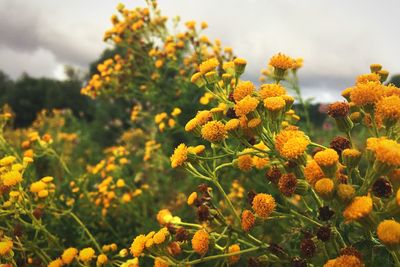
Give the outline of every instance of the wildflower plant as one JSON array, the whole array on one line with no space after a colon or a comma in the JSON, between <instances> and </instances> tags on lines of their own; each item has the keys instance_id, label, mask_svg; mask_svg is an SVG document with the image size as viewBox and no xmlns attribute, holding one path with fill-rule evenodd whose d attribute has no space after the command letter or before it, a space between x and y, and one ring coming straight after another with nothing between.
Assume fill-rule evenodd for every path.
<instances>
[{"instance_id":1,"label":"wildflower plant","mask_svg":"<svg viewBox=\"0 0 400 267\"><path fill-rule=\"evenodd\" d=\"M261 85L258 89L251 82L240 80L246 66L246 60L239 58L221 65L214 57L204 61L192 76L191 81L212 96L214 107L208 110L202 110L185 125L186 132L198 138L199 142L190 146L183 143L176 147L170 158L172 168L183 169L200 183L197 189L188 196L187 203L196 212L197 222L186 221L167 210L162 210L157 217L165 237L161 246L154 243L151 236L137 237L132 244L133 256L137 258L143 256L156 257L157 261L163 260L165 266L207 264L231 264L248 261L251 266L263 266L271 264L279 266L305 266L309 264L316 266L369 266L383 261L374 257L374 249L391 256L385 264L400 265L397 234L398 226L398 169L400 165L399 122L396 107L400 90L392 85L383 85L385 78L375 66L371 73L359 76L354 87L343 92L346 101L330 104L328 113L336 122L338 129L344 136L335 137L329 148L316 143L296 125L295 113L292 108L294 100L283 85L288 72L297 70L293 59L283 54L277 54L270 61L275 82ZM233 177L242 176L239 183L235 180L236 187L241 187L241 199L227 192ZM371 133L363 141L352 136L359 133L361 128ZM179 246L179 253L173 253L167 248ZM359 113L361 118L354 119L353 113Z\"/></svg>"}]
</instances>

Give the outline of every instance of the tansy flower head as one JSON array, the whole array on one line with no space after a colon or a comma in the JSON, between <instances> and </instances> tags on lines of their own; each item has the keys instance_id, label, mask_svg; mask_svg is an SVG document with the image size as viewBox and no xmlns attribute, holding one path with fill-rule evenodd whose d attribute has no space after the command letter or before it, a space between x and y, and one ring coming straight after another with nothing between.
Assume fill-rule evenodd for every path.
<instances>
[{"instance_id":1,"label":"tansy flower head","mask_svg":"<svg viewBox=\"0 0 400 267\"><path fill-rule=\"evenodd\" d=\"M274 112L280 111L281 109L282 111L286 104L286 103L282 97L279 96L275 97L269 97L264 99L264 107L268 110Z\"/></svg>"},{"instance_id":2,"label":"tansy flower head","mask_svg":"<svg viewBox=\"0 0 400 267\"><path fill-rule=\"evenodd\" d=\"M206 82L201 72L196 72L198 73L193 74L191 78L191 82L198 86L200 88L206 84Z\"/></svg>"},{"instance_id":3,"label":"tansy flower head","mask_svg":"<svg viewBox=\"0 0 400 267\"><path fill-rule=\"evenodd\" d=\"M233 97L236 103L237 102L241 100L247 96L252 94L253 93L255 89L255 85L250 81L240 81L238 85L234 90L233 93Z\"/></svg>"},{"instance_id":4,"label":"tansy flower head","mask_svg":"<svg viewBox=\"0 0 400 267\"><path fill-rule=\"evenodd\" d=\"M225 130L228 132L238 129L240 125L240 123L239 119L232 119L228 121L225 125Z\"/></svg>"},{"instance_id":5,"label":"tansy flower head","mask_svg":"<svg viewBox=\"0 0 400 267\"><path fill-rule=\"evenodd\" d=\"M175 149L173 155L170 157L171 163L172 168L175 168L184 164L187 159L188 151L188 149L186 145L185 144L181 144L176 148Z\"/></svg>"},{"instance_id":6,"label":"tansy flower head","mask_svg":"<svg viewBox=\"0 0 400 267\"><path fill-rule=\"evenodd\" d=\"M254 118L249 121L248 122L247 126L248 128L253 129L260 125L262 122L263 121L259 118Z\"/></svg>"},{"instance_id":7,"label":"tansy flower head","mask_svg":"<svg viewBox=\"0 0 400 267\"><path fill-rule=\"evenodd\" d=\"M385 220L379 224L377 229L377 233L378 237L381 241L383 243L388 246L400 245L400 223L399 223L394 220Z\"/></svg>"},{"instance_id":8,"label":"tansy flower head","mask_svg":"<svg viewBox=\"0 0 400 267\"><path fill-rule=\"evenodd\" d=\"M380 82L380 78L378 74L374 73L366 73L368 74L363 74L358 76L356 80L356 84L361 84L369 82Z\"/></svg>"},{"instance_id":9,"label":"tansy flower head","mask_svg":"<svg viewBox=\"0 0 400 267\"><path fill-rule=\"evenodd\" d=\"M210 142L217 142L221 141L225 138L227 133L226 134L225 126L222 122L218 121L211 121L207 123L202 127L201 132L202 138Z\"/></svg>"},{"instance_id":10,"label":"tansy flower head","mask_svg":"<svg viewBox=\"0 0 400 267\"><path fill-rule=\"evenodd\" d=\"M261 217L265 219L275 210L276 204L275 200L271 195L262 193L259 193L254 197L252 202L252 206L256 214Z\"/></svg>"},{"instance_id":11,"label":"tansy flower head","mask_svg":"<svg viewBox=\"0 0 400 267\"><path fill-rule=\"evenodd\" d=\"M242 229L246 232L250 231L253 227L255 222L255 217L253 213L249 210L244 210L242 213L241 219L241 223Z\"/></svg>"},{"instance_id":12,"label":"tansy flower head","mask_svg":"<svg viewBox=\"0 0 400 267\"><path fill-rule=\"evenodd\" d=\"M212 119L212 115L210 111L206 110L202 110L204 111L200 111L196 114L195 119L197 119L197 121L199 125L203 125L208 122Z\"/></svg>"},{"instance_id":13,"label":"tansy flower head","mask_svg":"<svg viewBox=\"0 0 400 267\"><path fill-rule=\"evenodd\" d=\"M13 156L7 156L3 157L0 161L0 166L5 166L10 165L15 162L16 158Z\"/></svg>"},{"instance_id":14,"label":"tansy flower head","mask_svg":"<svg viewBox=\"0 0 400 267\"><path fill-rule=\"evenodd\" d=\"M238 117L245 116L256 109L258 105L259 102L256 97L247 96L242 99L235 104L235 112Z\"/></svg>"},{"instance_id":15,"label":"tansy flower head","mask_svg":"<svg viewBox=\"0 0 400 267\"><path fill-rule=\"evenodd\" d=\"M286 90L285 89L282 85L278 84L262 84L258 92L259 95L262 100L263 98L263 100L269 97L274 97L281 96L286 94Z\"/></svg>"},{"instance_id":16,"label":"tansy flower head","mask_svg":"<svg viewBox=\"0 0 400 267\"><path fill-rule=\"evenodd\" d=\"M157 221L162 225L164 225L168 223L173 217L171 213L168 209L161 209L157 214Z\"/></svg>"},{"instance_id":17,"label":"tansy flower head","mask_svg":"<svg viewBox=\"0 0 400 267\"><path fill-rule=\"evenodd\" d=\"M389 166L394 167L400 166L400 144L393 140L382 138L369 138L367 141L367 149L371 150L373 151L376 158L376 160Z\"/></svg>"},{"instance_id":18,"label":"tansy flower head","mask_svg":"<svg viewBox=\"0 0 400 267\"><path fill-rule=\"evenodd\" d=\"M193 205L194 201L196 201L197 197L197 192L192 192L189 196L187 200L187 204L189 205Z\"/></svg>"},{"instance_id":19,"label":"tansy flower head","mask_svg":"<svg viewBox=\"0 0 400 267\"><path fill-rule=\"evenodd\" d=\"M0 241L0 256L7 256L12 250L13 246L13 242L10 240L4 240Z\"/></svg>"},{"instance_id":20,"label":"tansy flower head","mask_svg":"<svg viewBox=\"0 0 400 267\"><path fill-rule=\"evenodd\" d=\"M192 247L195 252L201 255L203 255L207 253L209 246L209 235L206 231L202 229L203 230L198 230L194 235L191 242L192 243Z\"/></svg>"},{"instance_id":21,"label":"tansy flower head","mask_svg":"<svg viewBox=\"0 0 400 267\"><path fill-rule=\"evenodd\" d=\"M279 53L275 55L270 59L269 64L270 65L275 68L283 70L286 70L292 68L294 64L294 60L285 54Z\"/></svg>"},{"instance_id":22,"label":"tansy flower head","mask_svg":"<svg viewBox=\"0 0 400 267\"><path fill-rule=\"evenodd\" d=\"M235 68L236 73L239 75L242 75L240 74L244 73L246 65L247 65L247 61L244 59L240 58L236 58L233 62L234 62Z\"/></svg>"},{"instance_id":23,"label":"tansy flower head","mask_svg":"<svg viewBox=\"0 0 400 267\"><path fill-rule=\"evenodd\" d=\"M364 267L364 265L359 258L353 255L343 255L329 261L323 266L326 267Z\"/></svg>"},{"instance_id":24,"label":"tansy flower head","mask_svg":"<svg viewBox=\"0 0 400 267\"><path fill-rule=\"evenodd\" d=\"M368 215L372 212L373 205L372 200L372 198L368 196L360 196L362 197L357 197L353 200L349 206L347 206L343 213L343 215L347 221L357 220L364 217Z\"/></svg>"},{"instance_id":25,"label":"tansy flower head","mask_svg":"<svg viewBox=\"0 0 400 267\"><path fill-rule=\"evenodd\" d=\"M64 265L63 261L61 259L57 259L52 261L46 266L49 267L60 267Z\"/></svg>"},{"instance_id":26,"label":"tansy flower head","mask_svg":"<svg viewBox=\"0 0 400 267\"><path fill-rule=\"evenodd\" d=\"M387 123L392 124L400 120L400 97L396 95L392 95L394 96L385 97L378 101L376 105L375 112L378 121L381 121Z\"/></svg>"},{"instance_id":27,"label":"tansy flower head","mask_svg":"<svg viewBox=\"0 0 400 267\"><path fill-rule=\"evenodd\" d=\"M154 261L154 267L167 267L169 266L167 262L160 257L156 257Z\"/></svg>"},{"instance_id":28,"label":"tansy flower head","mask_svg":"<svg viewBox=\"0 0 400 267\"><path fill-rule=\"evenodd\" d=\"M309 139L304 136L300 136L302 137L297 137L291 138L285 143L284 143L282 148L279 151L282 156L288 159L297 159L303 155L307 148L310 142Z\"/></svg>"},{"instance_id":29,"label":"tansy flower head","mask_svg":"<svg viewBox=\"0 0 400 267\"><path fill-rule=\"evenodd\" d=\"M33 183L30 185L30 191L33 193L37 193L46 188L47 187L46 183L45 183L42 181L38 181Z\"/></svg>"},{"instance_id":30,"label":"tansy flower head","mask_svg":"<svg viewBox=\"0 0 400 267\"><path fill-rule=\"evenodd\" d=\"M165 228L162 229L158 231L158 232L154 234L153 239L154 243L156 244L160 244L164 243L164 242L166 239L166 234L168 234L168 230Z\"/></svg>"},{"instance_id":31,"label":"tansy flower head","mask_svg":"<svg viewBox=\"0 0 400 267\"><path fill-rule=\"evenodd\" d=\"M231 245L228 249L228 253L231 253L240 252L240 246L238 244L235 244ZM229 257L229 264L234 264L238 262L240 258L240 254L232 256Z\"/></svg>"},{"instance_id":32,"label":"tansy flower head","mask_svg":"<svg viewBox=\"0 0 400 267\"><path fill-rule=\"evenodd\" d=\"M359 84L351 90L350 97L351 101L356 105L362 107L362 106L371 105L375 104L380 98L382 96L384 89L383 91L383 86L379 83L378 82L368 81L368 82Z\"/></svg>"},{"instance_id":33,"label":"tansy flower head","mask_svg":"<svg viewBox=\"0 0 400 267\"><path fill-rule=\"evenodd\" d=\"M319 166L323 167L327 167L332 166L338 163L339 157L339 156L335 150L329 148L316 153L314 157L314 159Z\"/></svg>"},{"instance_id":34,"label":"tansy flower head","mask_svg":"<svg viewBox=\"0 0 400 267\"><path fill-rule=\"evenodd\" d=\"M2 181L5 186L13 186L21 182L22 180L22 175L20 172L16 171L11 171L2 175L1 178Z\"/></svg>"},{"instance_id":35,"label":"tansy flower head","mask_svg":"<svg viewBox=\"0 0 400 267\"><path fill-rule=\"evenodd\" d=\"M249 171L252 169L253 165L253 159L251 155L249 154L245 154L247 155L242 155L238 156L237 163L238 167L243 171ZM254 151L251 149L245 149L244 148L243 153L248 153Z\"/></svg>"},{"instance_id":36,"label":"tansy flower head","mask_svg":"<svg viewBox=\"0 0 400 267\"><path fill-rule=\"evenodd\" d=\"M289 174L283 174L280 178L278 183L278 187L281 193L286 196L289 197L291 197L294 193L296 189L297 183L297 178L291 173L287 173Z\"/></svg>"},{"instance_id":37,"label":"tansy flower head","mask_svg":"<svg viewBox=\"0 0 400 267\"><path fill-rule=\"evenodd\" d=\"M322 178L315 183L315 189L316 191L321 197L326 198L330 197L331 196L334 189L334 183L331 179L327 178Z\"/></svg>"},{"instance_id":38,"label":"tansy flower head","mask_svg":"<svg viewBox=\"0 0 400 267\"><path fill-rule=\"evenodd\" d=\"M287 127L283 130L279 132L275 139L275 146L278 151L281 151L284 145L289 139L297 137L303 137L305 136L304 132L298 130L298 129L299 128L290 126L291 127Z\"/></svg>"},{"instance_id":39,"label":"tansy flower head","mask_svg":"<svg viewBox=\"0 0 400 267\"><path fill-rule=\"evenodd\" d=\"M198 155L202 154L205 150L205 146L203 145L198 145L194 147L193 146L189 147L188 148L188 153L190 153Z\"/></svg>"},{"instance_id":40,"label":"tansy flower head","mask_svg":"<svg viewBox=\"0 0 400 267\"><path fill-rule=\"evenodd\" d=\"M190 120L186 123L185 127L185 131L189 132L193 132L199 125L198 119L194 118Z\"/></svg>"},{"instance_id":41,"label":"tansy flower head","mask_svg":"<svg viewBox=\"0 0 400 267\"><path fill-rule=\"evenodd\" d=\"M331 104L330 103L328 110L328 115L334 118L343 117L347 116L349 113L350 107L348 103L344 102L335 102Z\"/></svg>"},{"instance_id":42,"label":"tansy flower head","mask_svg":"<svg viewBox=\"0 0 400 267\"><path fill-rule=\"evenodd\" d=\"M130 248L131 254L135 257L139 257L142 253L145 247L145 242L146 244L147 239L145 235L140 235L136 237L132 243Z\"/></svg>"},{"instance_id":43,"label":"tansy flower head","mask_svg":"<svg viewBox=\"0 0 400 267\"><path fill-rule=\"evenodd\" d=\"M100 254L97 258L97 263L96 261L97 266L101 266L106 264L108 261L108 257L104 254Z\"/></svg>"},{"instance_id":44,"label":"tansy flower head","mask_svg":"<svg viewBox=\"0 0 400 267\"><path fill-rule=\"evenodd\" d=\"M93 248L90 247L82 249L79 253L79 260L84 262L86 263L91 261L95 256L95 252Z\"/></svg>"},{"instance_id":45,"label":"tansy flower head","mask_svg":"<svg viewBox=\"0 0 400 267\"><path fill-rule=\"evenodd\" d=\"M349 202L354 197L355 191L355 190L352 185L348 184L339 184L337 188L337 194L340 200L344 202Z\"/></svg>"},{"instance_id":46,"label":"tansy flower head","mask_svg":"<svg viewBox=\"0 0 400 267\"><path fill-rule=\"evenodd\" d=\"M70 264L74 259L77 255L78 254L78 250L75 248L71 247L71 248L66 249L61 256L62 261L66 264Z\"/></svg>"},{"instance_id":47,"label":"tansy flower head","mask_svg":"<svg viewBox=\"0 0 400 267\"><path fill-rule=\"evenodd\" d=\"M382 69L382 65L380 64L371 64L370 67L371 72L374 73L375 73L381 70Z\"/></svg>"},{"instance_id":48,"label":"tansy flower head","mask_svg":"<svg viewBox=\"0 0 400 267\"><path fill-rule=\"evenodd\" d=\"M218 59L214 58L211 58L201 63L199 67L200 72L204 75L206 73L214 70L219 66L219 62Z\"/></svg>"}]
</instances>

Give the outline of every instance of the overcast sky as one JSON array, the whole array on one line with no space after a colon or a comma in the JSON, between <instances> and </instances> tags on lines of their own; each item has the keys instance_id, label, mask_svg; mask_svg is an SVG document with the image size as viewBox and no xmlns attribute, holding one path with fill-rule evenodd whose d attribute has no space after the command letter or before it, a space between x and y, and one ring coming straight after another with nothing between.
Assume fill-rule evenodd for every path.
<instances>
[{"instance_id":1,"label":"overcast sky","mask_svg":"<svg viewBox=\"0 0 400 267\"><path fill-rule=\"evenodd\" d=\"M210 24L206 34L212 39L221 38L223 45L232 47L237 55L248 60L247 78L255 80L258 78L260 69L265 67L270 57L277 52L282 52L294 57L304 57L304 67L300 72L300 78L306 96L315 95L319 101L327 102L338 98L339 92L352 84L356 75L367 72L370 63L380 63L392 73L400 73L400 43L399 26L400 0L377 1L373 0L232 0L160 0L159 3L164 15L171 17L180 15L183 21L191 20L206 21ZM0 68L13 78L18 77L24 71L33 76L62 77L64 64L72 64L86 69L89 62L97 58L106 45L102 41L104 31L110 27L109 17L114 13L116 5L120 2L125 3L128 8L144 4L143 0L34 0L0 0Z\"/></svg>"}]
</instances>

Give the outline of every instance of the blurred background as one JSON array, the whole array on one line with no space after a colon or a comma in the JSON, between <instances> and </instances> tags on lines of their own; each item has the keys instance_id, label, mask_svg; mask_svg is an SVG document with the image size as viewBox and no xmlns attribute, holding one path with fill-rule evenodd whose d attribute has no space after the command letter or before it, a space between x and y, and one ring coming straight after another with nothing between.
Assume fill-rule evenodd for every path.
<instances>
[{"instance_id":1,"label":"blurred background","mask_svg":"<svg viewBox=\"0 0 400 267\"><path fill-rule=\"evenodd\" d=\"M266 67L269 58L279 51L294 57L304 57L304 66L299 72L304 98L314 97L313 103L327 103L340 99L340 91L354 84L354 77L369 71L370 63L379 63L390 72L391 81L396 82L396 73L400 73L400 54L398 50L400 39L395 27L398 21L397 13L400 8L400 2L396 0L389 0L381 2L370 0L341 1L293 0L266 1L256 0L205 0L201 1L187 0L160 0L159 5L167 17L181 16L182 21L194 20L208 22L209 26L205 33L212 39L219 38L225 46L231 46L234 50L235 54L248 60L247 78L258 84L261 69ZM35 117L36 112L44 108L71 108L75 113L90 114L90 100L80 95L79 91L104 50L109 46L102 41L105 30L112 26L108 19L115 11L116 6L120 1L130 8L144 4L144 1L130 0L119 1L77 0L62 1L52 0L31 1L27 0L1 0L0 5L0 16L2 20L0 31L0 104L9 103L17 112L17 125L21 126L28 125Z\"/></svg>"}]
</instances>

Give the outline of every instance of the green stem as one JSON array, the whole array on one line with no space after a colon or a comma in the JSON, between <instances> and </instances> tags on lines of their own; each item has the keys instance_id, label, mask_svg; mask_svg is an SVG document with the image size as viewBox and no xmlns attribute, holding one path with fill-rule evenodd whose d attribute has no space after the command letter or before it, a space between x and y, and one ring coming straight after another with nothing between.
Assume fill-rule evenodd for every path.
<instances>
[{"instance_id":1,"label":"green stem","mask_svg":"<svg viewBox=\"0 0 400 267\"><path fill-rule=\"evenodd\" d=\"M96 240L85 225L84 224L73 212L69 212L70 216L79 224L86 233L87 234L89 238L95 246L98 251L101 252L102 250L100 246Z\"/></svg>"}]
</instances>

